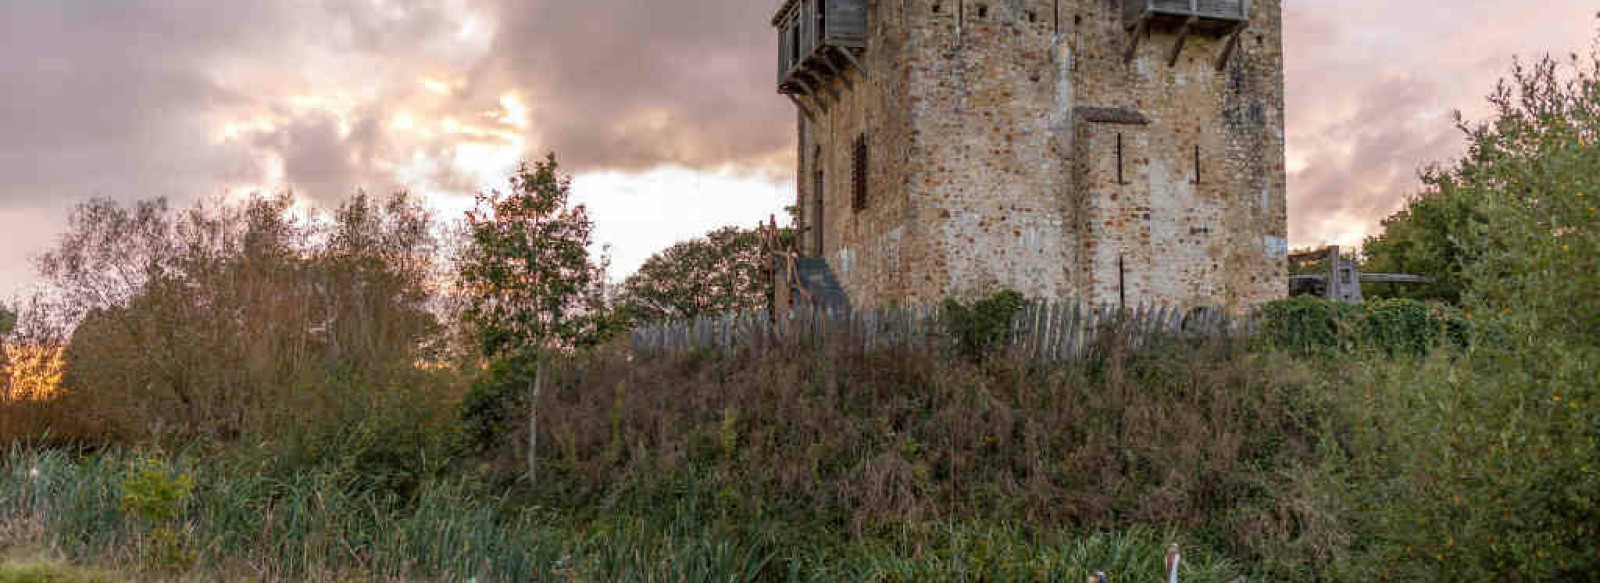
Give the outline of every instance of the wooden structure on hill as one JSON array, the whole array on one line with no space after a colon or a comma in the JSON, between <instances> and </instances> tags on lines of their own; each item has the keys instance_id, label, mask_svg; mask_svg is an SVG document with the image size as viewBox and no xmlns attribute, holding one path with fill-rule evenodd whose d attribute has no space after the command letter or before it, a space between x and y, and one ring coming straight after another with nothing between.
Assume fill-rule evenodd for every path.
<instances>
[{"instance_id":1,"label":"wooden structure on hill","mask_svg":"<svg viewBox=\"0 0 1600 583\"><path fill-rule=\"evenodd\" d=\"M1348 303L1362 303L1364 299L1361 283L1429 284L1434 281L1430 278L1416 275L1400 274L1362 273L1357 260L1345 258L1339 246L1331 246L1318 250L1291 254L1289 260L1293 271L1320 263L1324 264L1325 273L1315 274L1291 275L1290 280L1291 296L1314 295L1326 299Z\"/></svg>"}]
</instances>

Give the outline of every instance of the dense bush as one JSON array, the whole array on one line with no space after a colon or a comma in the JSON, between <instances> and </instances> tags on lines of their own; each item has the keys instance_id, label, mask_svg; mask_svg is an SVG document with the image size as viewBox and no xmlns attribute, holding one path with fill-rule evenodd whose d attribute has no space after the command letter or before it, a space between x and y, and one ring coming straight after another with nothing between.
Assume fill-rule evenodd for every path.
<instances>
[{"instance_id":1,"label":"dense bush","mask_svg":"<svg viewBox=\"0 0 1600 583\"><path fill-rule=\"evenodd\" d=\"M1311 296L1298 297L1269 304L1262 309L1260 321L1260 341L1267 346L1306 356L1335 356L1341 353L1369 350L1392 356L1402 355L1422 356L1445 344L1464 346L1469 336L1468 320L1460 310L1443 304L1401 299L1382 300L1359 305L1324 300Z\"/></svg>"},{"instance_id":2,"label":"dense bush","mask_svg":"<svg viewBox=\"0 0 1600 583\"><path fill-rule=\"evenodd\" d=\"M1015 316L1026 306L1027 299L1017 291L1006 290L967 303L950 297L942 305L942 318L946 331L955 344L960 354L969 360L980 361L995 355L1006 340Z\"/></svg>"}]
</instances>

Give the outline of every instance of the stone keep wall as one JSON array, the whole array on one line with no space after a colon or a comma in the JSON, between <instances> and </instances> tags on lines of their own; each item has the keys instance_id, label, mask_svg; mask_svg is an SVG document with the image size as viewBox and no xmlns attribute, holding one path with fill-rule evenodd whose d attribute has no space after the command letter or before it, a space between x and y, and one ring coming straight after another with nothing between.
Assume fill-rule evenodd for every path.
<instances>
[{"instance_id":1,"label":"stone keep wall","mask_svg":"<svg viewBox=\"0 0 1600 583\"><path fill-rule=\"evenodd\" d=\"M871 37L865 60L871 75L833 81L838 98L801 123L800 204L810 238L821 221L821 249L857 306L973 295L1008 287L1034 297L1079 298L1093 303L1150 302L1181 306L1216 305L1241 310L1285 295L1286 230L1281 31L1279 0L1257 0L1240 48L1223 72L1214 68L1224 40L1193 34L1175 67L1167 62L1176 34L1157 28L1142 43L1132 63L1123 61L1128 38L1119 2L1098 0L880 0L869 5ZM869 205L862 211L852 206L851 144L864 134L870 143ZM823 199L816 205L816 171L823 172Z\"/></svg>"}]
</instances>

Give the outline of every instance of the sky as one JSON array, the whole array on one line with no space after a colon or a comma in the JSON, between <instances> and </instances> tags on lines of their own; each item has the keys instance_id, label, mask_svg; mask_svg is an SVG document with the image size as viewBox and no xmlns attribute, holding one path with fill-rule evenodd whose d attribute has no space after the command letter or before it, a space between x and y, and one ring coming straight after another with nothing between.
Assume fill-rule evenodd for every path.
<instances>
[{"instance_id":1,"label":"sky","mask_svg":"<svg viewBox=\"0 0 1600 583\"><path fill-rule=\"evenodd\" d=\"M776 0L0 0L0 298L20 294L36 282L31 260L55 240L74 205L90 198L196 200L289 189L308 207L332 205L359 189L378 194L404 188L423 197L446 218L471 207L473 192L501 186L516 162L554 150L574 177L574 198L590 207L598 243L610 247L614 277L624 277L657 250L727 224L753 225L793 203L794 107L775 93L770 19ZM1464 144L1450 112L1482 118L1484 98L1516 57L1588 52L1598 23L1593 4L1578 0L1284 0L1291 243L1297 246L1357 243L1418 189L1418 169L1459 156Z\"/></svg>"}]
</instances>

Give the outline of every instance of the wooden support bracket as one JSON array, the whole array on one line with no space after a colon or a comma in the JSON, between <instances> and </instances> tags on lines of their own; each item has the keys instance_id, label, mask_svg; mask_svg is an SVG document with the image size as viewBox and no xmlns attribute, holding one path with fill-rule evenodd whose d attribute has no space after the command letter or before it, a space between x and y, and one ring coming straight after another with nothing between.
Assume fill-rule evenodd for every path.
<instances>
[{"instance_id":1,"label":"wooden support bracket","mask_svg":"<svg viewBox=\"0 0 1600 583\"><path fill-rule=\"evenodd\" d=\"M844 84L847 89L854 90L853 83L840 67L835 64L830 52L820 54L814 61L824 68L829 78L839 78Z\"/></svg>"},{"instance_id":2,"label":"wooden support bracket","mask_svg":"<svg viewBox=\"0 0 1600 583\"><path fill-rule=\"evenodd\" d=\"M1168 66L1174 68L1186 44L1192 28L1198 21L1198 16L1190 16L1184 23L1181 28L1177 39L1168 58Z\"/></svg>"},{"instance_id":3,"label":"wooden support bracket","mask_svg":"<svg viewBox=\"0 0 1600 583\"><path fill-rule=\"evenodd\" d=\"M833 88L826 77L813 71L803 71L802 73L811 77L816 84L816 88L825 93L830 97L832 101L839 101L842 95Z\"/></svg>"},{"instance_id":4,"label":"wooden support bracket","mask_svg":"<svg viewBox=\"0 0 1600 583\"><path fill-rule=\"evenodd\" d=\"M1236 26L1226 42L1223 49L1216 62L1216 68L1218 72L1225 71L1234 54L1240 48L1242 36L1248 24L1241 24Z\"/></svg>"},{"instance_id":5,"label":"wooden support bracket","mask_svg":"<svg viewBox=\"0 0 1600 583\"><path fill-rule=\"evenodd\" d=\"M1146 34L1149 24L1149 17L1141 18L1133 29L1124 55L1124 62L1130 64L1137 54L1138 49L1143 38Z\"/></svg>"},{"instance_id":6,"label":"wooden support bracket","mask_svg":"<svg viewBox=\"0 0 1600 583\"><path fill-rule=\"evenodd\" d=\"M827 109L824 102L820 99L820 95L815 87L804 79L798 72L793 78L794 82L804 89L804 93L819 103L819 108L825 110Z\"/></svg>"},{"instance_id":7,"label":"wooden support bracket","mask_svg":"<svg viewBox=\"0 0 1600 583\"><path fill-rule=\"evenodd\" d=\"M868 71L851 51L841 47L836 50L845 57L846 61L865 79L869 78Z\"/></svg>"},{"instance_id":8,"label":"wooden support bracket","mask_svg":"<svg viewBox=\"0 0 1600 583\"><path fill-rule=\"evenodd\" d=\"M798 97L792 93L784 93L789 98L808 120L815 122L816 120L816 116L809 106L805 105Z\"/></svg>"}]
</instances>

